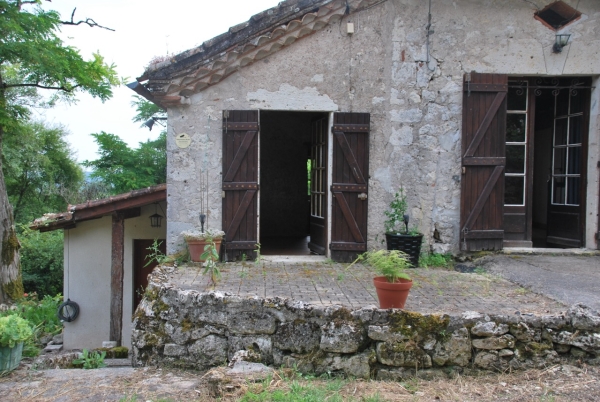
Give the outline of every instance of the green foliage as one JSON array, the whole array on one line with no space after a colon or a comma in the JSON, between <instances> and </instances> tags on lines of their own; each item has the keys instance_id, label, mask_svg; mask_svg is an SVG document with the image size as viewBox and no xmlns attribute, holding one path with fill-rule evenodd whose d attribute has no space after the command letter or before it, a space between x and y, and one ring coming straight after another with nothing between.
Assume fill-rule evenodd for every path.
<instances>
[{"instance_id":1,"label":"green foliage","mask_svg":"<svg viewBox=\"0 0 600 402\"><path fill-rule=\"evenodd\" d=\"M144 122L148 120L153 117L166 117L164 111L160 107L153 103L138 95L133 95L134 100L130 104L136 108L136 114L133 119L134 122Z\"/></svg>"},{"instance_id":2,"label":"green foliage","mask_svg":"<svg viewBox=\"0 0 600 402\"><path fill-rule=\"evenodd\" d=\"M404 223L404 217L407 213L407 205L406 196L404 193L403 187L400 187L398 191L394 194L394 198L390 204L389 210L383 212L388 219L384 223L386 233L396 233L400 234L402 232L412 235L419 235L419 230L415 225L409 226L408 231Z\"/></svg>"},{"instance_id":3,"label":"green foliage","mask_svg":"<svg viewBox=\"0 0 600 402\"><path fill-rule=\"evenodd\" d=\"M348 268L357 262L361 262L372 266L379 275L385 276L388 282L393 283L400 279L404 279L411 280L411 277L405 272L407 268L411 267L410 257L404 252L397 250L376 250L374 251L368 251L359 255L355 261L350 264Z\"/></svg>"},{"instance_id":4,"label":"green foliage","mask_svg":"<svg viewBox=\"0 0 600 402\"><path fill-rule=\"evenodd\" d=\"M398 191L394 194L394 198L390 204L390 209L384 212L385 216L388 218L384 224L386 233L399 232L403 225L403 216L406 214L407 208L406 196L402 187L400 187Z\"/></svg>"},{"instance_id":5,"label":"green foliage","mask_svg":"<svg viewBox=\"0 0 600 402\"><path fill-rule=\"evenodd\" d=\"M4 84L0 91L0 126L10 128L14 122L26 116L28 112L19 104L7 104L1 101L6 99L4 93L15 88L40 88L57 90L56 96L72 99L76 91L84 91L104 101L112 96L112 86L119 84L115 66L106 64L100 54L94 54L91 60L84 60L77 49L70 46L66 46L58 35L61 24L60 15L55 11L41 9L39 0L24 3L18 0L0 0L0 8L2 15L0 23L0 81ZM4 74L11 69L15 69L16 74ZM11 81L12 77L17 77L19 81Z\"/></svg>"},{"instance_id":6,"label":"green foliage","mask_svg":"<svg viewBox=\"0 0 600 402\"><path fill-rule=\"evenodd\" d=\"M23 225L19 225L19 237L21 244L21 262L24 290L29 293L37 293L40 297L44 297L48 295L55 295L61 293L63 288L63 231L40 232L32 230Z\"/></svg>"},{"instance_id":7,"label":"green foliage","mask_svg":"<svg viewBox=\"0 0 600 402\"><path fill-rule=\"evenodd\" d=\"M84 369L94 369L98 368L105 367L104 359L106 355L106 351L99 352L91 351L91 352L86 349L83 350L81 358L75 359L73 361L73 365L77 366L82 365Z\"/></svg>"},{"instance_id":8,"label":"green foliage","mask_svg":"<svg viewBox=\"0 0 600 402\"><path fill-rule=\"evenodd\" d=\"M85 60L76 48L65 45L59 35L61 23L60 15L55 11L47 11L41 8L41 0L22 1L18 0L0 0L0 149L2 149L4 137L16 133L30 114L29 106L36 106L40 98L37 89L49 89L55 91L53 100L61 99L74 100L76 92L85 92L104 101L112 97L112 86L119 84L115 66L106 64L100 54L94 54L91 60ZM0 276L19 278L0 288L0 299L13 296L11 289L22 289L22 284L18 273L19 261L18 248L11 248L12 258L3 258L0 268ZM1 240L3 244L10 240L6 238L11 232L9 228L13 226L13 219L10 215L2 223ZM9 200L4 180L0 180L0 203L8 206Z\"/></svg>"},{"instance_id":9,"label":"green foliage","mask_svg":"<svg viewBox=\"0 0 600 402\"><path fill-rule=\"evenodd\" d=\"M67 133L63 127L49 127L42 123L32 122L26 122L5 133L2 154L2 166L5 178L6 187L14 213L15 221L21 223L29 222L45 213L65 210L67 203L62 195L65 190L75 190L80 187L83 177L82 170L78 164L65 138Z\"/></svg>"},{"instance_id":10,"label":"green foliage","mask_svg":"<svg viewBox=\"0 0 600 402\"><path fill-rule=\"evenodd\" d=\"M420 255L419 262L419 267L425 267L423 268L434 267L444 267L446 268L452 266L453 260L453 256L450 254L428 253L425 253Z\"/></svg>"},{"instance_id":11,"label":"green foliage","mask_svg":"<svg viewBox=\"0 0 600 402\"><path fill-rule=\"evenodd\" d=\"M0 317L0 347L14 347L18 344L26 341L32 337L33 331L28 321L16 315L9 315L4 317Z\"/></svg>"},{"instance_id":12,"label":"green foliage","mask_svg":"<svg viewBox=\"0 0 600 402\"><path fill-rule=\"evenodd\" d=\"M100 158L93 161L83 161L83 166L93 169L91 177L95 179L99 179L110 186L114 194L118 194L141 188L164 183L166 179L166 132L161 133L156 140L149 140L140 143L138 148L132 149L120 138L113 134L103 132L92 135L99 147Z\"/></svg>"},{"instance_id":13,"label":"green foliage","mask_svg":"<svg viewBox=\"0 0 600 402\"><path fill-rule=\"evenodd\" d=\"M205 261L204 265L205 264L203 273L204 275L208 274L210 278L210 281L213 287L216 286L217 282L221 275L217 262L219 259L219 255L217 251L216 246L212 238L207 238L207 243L202 254L201 253L200 259Z\"/></svg>"},{"instance_id":14,"label":"green foliage","mask_svg":"<svg viewBox=\"0 0 600 402\"><path fill-rule=\"evenodd\" d=\"M62 324L59 320L56 313L59 305L63 302L63 298L61 294L54 296L45 295L40 301L36 293L26 293L16 304L16 308L2 313L0 315L16 315L28 321L32 327L36 328L40 335L47 334L53 335L62 332Z\"/></svg>"},{"instance_id":15,"label":"green foliage","mask_svg":"<svg viewBox=\"0 0 600 402\"><path fill-rule=\"evenodd\" d=\"M260 243L256 243L254 252L256 257L254 261L255 265L257 265L260 263L261 259L261 245Z\"/></svg>"},{"instance_id":16,"label":"green foliage","mask_svg":"<svg viewBox=\"0 0 600 402\"><path fill-rule=\"evenodd\" d=\"M158 239L154 239L152 245L146 249L150 251L149 252L146 257L148 262L143 266L145 267L155 262L159 265L168 261L169 261L169 257L161 251L160 247L162 244L162 242L159 242Z\"/></svg>"}]
</instances>

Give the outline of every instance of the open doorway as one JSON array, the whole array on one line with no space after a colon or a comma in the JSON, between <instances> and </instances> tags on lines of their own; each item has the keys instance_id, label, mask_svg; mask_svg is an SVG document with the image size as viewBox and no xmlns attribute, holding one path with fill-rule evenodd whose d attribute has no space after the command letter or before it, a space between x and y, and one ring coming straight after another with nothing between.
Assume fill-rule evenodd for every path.
<instances>
[{"instance_id":1,"label":"open doorway","mask_svg":"<svg viewBox=\"0 0 600 402\"><path fill-rule=\"evenodd\" d=\"M259 216L260 228L259 240L261 255L307 255L312 253L325 254L326 218L323 214L326 209L327 171L326 167L327 141L327 113L317 112L294 112L260 111L260 212ZM317 217L322 222L318 225L314 224L316 208L311 207L311 198L315 202L319 202L321 215ZM312 245L316 238L323 243L323 247L316 250ZM323 197L311 197L311 193L316 193L317 186ZM319 134L315 134L315 128L321 130Z\"/></svg>"},{"instance_id":2,"label":"open doorway","mask_svg":"<svg viewBox=\"0 0 600 402\"><path fill-rule=\"evenodd\" d=\"M535 110L533 204L533 247L582 247L584 243L585 209L586 201L586 166L588 142L590 87L591 83L590 79L575 77L537 79L545 87L536 95Z\"/></svg>"},{"instance_id":3,"label":"open doorway","mask_svg":"<svg viewBox=\"0 0 600 402\"><path fill-rule=\"evenodd\" d=\"M578 77L541 77L521 80L509 79L506 126L506 160L504 198L505 247L520 246L539 248L550 247L582 247L584 243L585 208L586 202L586 169L590 100L590 79Z\"/></svg>"}]
</instances>

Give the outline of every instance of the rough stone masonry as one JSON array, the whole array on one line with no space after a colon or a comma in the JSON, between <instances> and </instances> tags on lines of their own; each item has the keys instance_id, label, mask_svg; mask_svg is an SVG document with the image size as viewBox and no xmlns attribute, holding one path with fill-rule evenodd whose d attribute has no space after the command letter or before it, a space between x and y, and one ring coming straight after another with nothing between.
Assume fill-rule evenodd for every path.
<instances>
[{"instance_id":1,"label":"rough stone masonry","mask_svg":"<svg viewBox=\"0 0 600 402\"><path fill-rule=\"evenodd\" d=\"M424 314L392 309L363 308L352 310L339 306L323 307L283 298L243 298L219 292L204 293L193 290L181 290L168 281L169 267L159 267L151 276L146 293L135 314L132 339L133 365L170 366L201 370L222 365L241 356L246 360L277 366L296 367L300 372L340 374L362 378L397 379L418 373L432 375L457 371L521 369L546 366L572 357L596 364L600 350L600 314L580 304L573 305L565 314L544 316L526 315L487 315L469 311L457 316Z\"/></svg>"}]
</instances>

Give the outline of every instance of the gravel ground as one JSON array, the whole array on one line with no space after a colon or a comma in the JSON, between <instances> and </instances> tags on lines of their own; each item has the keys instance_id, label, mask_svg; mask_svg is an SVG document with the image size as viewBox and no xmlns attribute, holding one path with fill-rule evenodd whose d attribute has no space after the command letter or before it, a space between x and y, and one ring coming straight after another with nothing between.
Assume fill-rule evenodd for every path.
<instances>
[{"instance_id":1,"label":"gravel ground","mask_svg":"<svg viewBox=\"0 0 600 402\"><path fill-rule=\"evenodd\" d=\"M260 392L264 389L273 390L290 390L294 381L306 384L306 380L296 376L292 370L279 370L269 379L256 384L242 379L218 396L210 396L208 379L212 373L125 367L90 370L74 369L30 370L25 361L18 369L0 379L0 401L38 401L42 402L93 401L214 401L237 401L248 391ZM586 366L575 361L570 364L552 366L542 370L531 370L513 373L490 373L473 377L457 375L453 378L431 379L409 379L403 382L382 382L359 380L348 380L336 393L344 400L361 401L378 395L380 401L534 401L600 401L600 367ZM312 386L327 386L324 380L312 380Z\"/></svg>"}]
</instances>

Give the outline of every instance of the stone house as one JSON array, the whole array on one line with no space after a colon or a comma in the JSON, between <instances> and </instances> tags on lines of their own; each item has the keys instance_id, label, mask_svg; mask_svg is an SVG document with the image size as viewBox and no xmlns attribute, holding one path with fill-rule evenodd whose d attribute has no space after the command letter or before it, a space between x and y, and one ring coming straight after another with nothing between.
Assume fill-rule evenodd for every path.
<instances>
[{"instance_id":1,"label":"stone house","mask_svg":"<svg viewBox=\"0 0 600 402\"><path fill-rule=\"evenodd\" d=\"M208 226L226 231L225 254L228 261L253 253L258 242L264 251L274 238L283 243L310 236L305 250L344 261L369 247L384 247L384 213L400 185L407 194L411 221L424 233L428 248L441 252L498 249L505 247L598 247L600 128L600 3L592 0L491 0L487 1L459 0L289 0L258 14L200 46L148 67L130 88L168 111L168 215L167 242L170 253L183 246L180 232L198 226L198 213L207 214ZM307 160L310 160L310 192L307 188Z\"/></svg>"}]
</instances>

